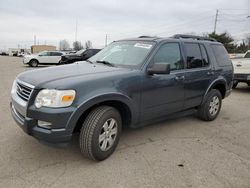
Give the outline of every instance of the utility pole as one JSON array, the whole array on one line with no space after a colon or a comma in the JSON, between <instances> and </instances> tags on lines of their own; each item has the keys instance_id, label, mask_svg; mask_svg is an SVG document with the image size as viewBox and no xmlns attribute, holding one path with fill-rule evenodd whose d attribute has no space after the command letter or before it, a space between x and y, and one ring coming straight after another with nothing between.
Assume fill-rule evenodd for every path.
<instances>
[{"instance_id":1,"label":"utility pole","mask_svg":"<svg viewBox=\"0 0 250 188\"><path fill-rule=\"evenodd\" d=\"M75 41L77 41L77 33L78 21L76 19L76 23L75 34Z\"/></svg>"},{"instance_id":2,"label":"utility pole","mask_svg":"<svg viewBox=\"0 0 250 188\"><path fill-rule=\"evenodd\" d=\"M36 35L34 35L34 45L36 45Z\"/></svg>"},{"instance_id":3,"label":"utility pole","mask_svg":"<svg viewBox=\"0 0 250 188\"><path fill-rule=\"evenodd\" d=\"M218 14L219 10L217 8L216 12L214 26L214 35L216 32L216 30L218 18Z\"/></svg>"},{"instance_id":4,"label":"utility pole","mask_svg":"<svg viewBox=\"0 0 250 188\"><path fill-rule=\"evenodd\" d=\"M107 45L108 35L106 33L105 40L105 48Z\"/></svg>"}]
</instances>

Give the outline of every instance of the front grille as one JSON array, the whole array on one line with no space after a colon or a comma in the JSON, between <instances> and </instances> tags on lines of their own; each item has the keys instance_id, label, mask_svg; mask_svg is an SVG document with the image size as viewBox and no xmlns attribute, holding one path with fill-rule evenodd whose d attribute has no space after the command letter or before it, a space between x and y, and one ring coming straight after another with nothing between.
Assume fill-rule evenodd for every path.
<instances>
[{"instance_id":1,"label":"front grille","mask_svg":"<svg viewBox=\"0 0 250 188\"><path fill-rule=\"evenodd\" d=\"M28 86L24 83L17 82L17 85L16 92L19 97L25 101L28 101L33 90L34 89Z\"/></svg>"}]
</instances>

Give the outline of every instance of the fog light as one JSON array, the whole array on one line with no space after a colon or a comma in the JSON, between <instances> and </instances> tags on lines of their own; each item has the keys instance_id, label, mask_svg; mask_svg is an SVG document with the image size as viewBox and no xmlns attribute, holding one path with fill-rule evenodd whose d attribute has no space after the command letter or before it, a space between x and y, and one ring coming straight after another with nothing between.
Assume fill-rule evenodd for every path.
<instances>
[{"instance_id":1,"label":"fog light","mask_svg":"<svg viewBox=\"0 0 250 188\"><path fill-rule=\"evenodd\" d=\"M44 121L38 120L38 125L39 127L47 129L51 129L51 127L52 123Z\"/></svg>"}]
</instances>

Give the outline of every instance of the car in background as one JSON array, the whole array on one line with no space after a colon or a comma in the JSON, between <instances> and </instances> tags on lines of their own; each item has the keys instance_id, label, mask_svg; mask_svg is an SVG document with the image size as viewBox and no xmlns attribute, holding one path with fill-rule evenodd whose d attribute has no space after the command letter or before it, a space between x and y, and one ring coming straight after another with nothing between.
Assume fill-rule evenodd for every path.
<instances>
[{"instance_id":1,"label":"car in background","mask_svg":"<svg viewBox=\"0 0 250 188\"><path fill-rule=\"evenodd\" d=\"M8 56L10 54L6 53L8 52L2 51L1 50L0 55L4 56Z\"/></svg>"},{"instance_id":2,"label":"car in background","mask_svg":"<svg viewBox=\"0 0 250 188\"><path fill-rule=\"evenodd\" d=\"M23 61L24 64L27 64L32 67L36 67L40 64L59 64L60 60L61 60L61 56L65 54L64 52L56 51L43 51L37 54L28 55L24 56Z\"/></svg>"},{"instance_id":3,"label":"car in background","mask_svg":"<svg viewBox=\"0 0 250 188\"><path fill-rule=\"evenodd\" d=\"M239 58L233 58L232 61L234 68L234 81L233 88L236 88L239 82L241 82L246 83L249 87L250 85L250 50L248 50L244 55L243 57Z\"/></svg>"},{"instance_id":4,"label":"car in background","mask_svg":"<svg viewBox=\"0 0 250 188\"><path fill-rule=\"evenodd\" d=\"M68 64L73 63L78 61L82 61L86 60L99 52L102 49L84 49L82 50L81 50L73 54L62 55L61 58L60 64Z\"/></svg>"}]
</instances>

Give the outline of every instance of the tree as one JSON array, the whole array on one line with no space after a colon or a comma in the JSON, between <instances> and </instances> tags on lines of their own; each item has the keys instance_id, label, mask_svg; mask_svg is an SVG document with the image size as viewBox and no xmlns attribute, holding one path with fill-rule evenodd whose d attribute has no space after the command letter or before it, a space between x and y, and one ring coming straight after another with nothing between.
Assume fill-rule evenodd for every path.
<instances>
[{"instance_id":1,"label":"tree","mask_svg":"<svg viewBox=\"0 0 250 188\"><path fill-rule=\"evenodd\" d=\"M85 43L85 48L88 49L92 48L92 42L89 40L88 39Z\"/></svg>"},{"instance_id":2,"label":"tree","mask_svg":"<svg viewBox=\"0 0 250 188\"><path fill-rule=\"evenodd\" d=\"M81 43L82 42L76 41L74 42L73 43L73 48L75 51L79 51L79 50L83 49L83 47Z\"/></svg>"},{"instance_id":3,"label":"tree","mask_svg":"<svg viewBox=\"0 0 250 188\"><path fill-rule=\"evenodd\" d=\"M225 32L221 34L217 34L213 32L213 33L208 34L209 37L212 38L216 39L217 41L222 43L225 47L229 53L235 53L237 46L238 45L233 44L234 40L227 32Z\"/></svg>"},{"instance_id":4,"label":"tree","mask_svg":"<svg viewBox=\"0 0 250 188\"><path fill-rule=\"evenodd\" d=\"M59 43L59 49L62 50L68 50L70 47L70 45L68 41L64 39L65 40L61 40Z\"/></svg>"}]
</instances>

